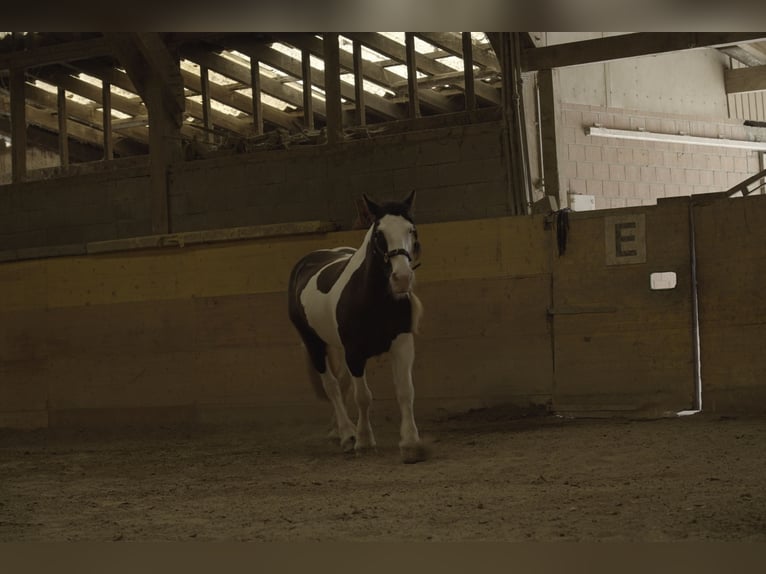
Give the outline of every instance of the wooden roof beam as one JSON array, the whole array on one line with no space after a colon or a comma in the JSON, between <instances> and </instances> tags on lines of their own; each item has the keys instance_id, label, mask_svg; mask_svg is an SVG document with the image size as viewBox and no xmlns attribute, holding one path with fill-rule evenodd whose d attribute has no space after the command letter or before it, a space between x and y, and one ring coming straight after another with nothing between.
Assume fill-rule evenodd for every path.
<instances>
[{"instance_id":1,"label":"wooden roof beam","mask_svg":"<svg viewBox=\"0 0 766 574\"><path fill-rule=\"evenodd\" d=\"M301 62L282 53L258 43L240 39L231 41L231 47L275 68L297 78L302 78ZM372 94L367 94L365 103L368 108L386 117L394 119L402 119L406 116L400 107L382 97ZM341 82L341 97L353 101L355 96L353 86ZM313 84L322 89L326 89L326 82L323 74L316 74L312 80ZM353 56L347 61L350 66L349 71L353 72ZM315 100L314 105L318 104Z\"/></svg>"},{"instance_id":2,"label":"wooden roof beam","mask_svg":"<svg viewBox=\"0 0 766 574\"><path fill-rule=\"evenodd\" d=\"M378 52L392 57L397 61L406 64L407 60L405 46L379 34L373 33L351 33L346 36L357 41ZM454 69L446 65L419 54L417 64L418 69L430 75L436 75L454 72ZM498 90L478 82L475 87L477 97L494 104L499 104L501 100Z\"/></svg>"},{"instance_id":3,"label":"wooden roof beam","mask_svg":"<svg viewBox=\"0 0 766 574\"><path fill-rule=\"evenodd\" d=\"M736 69L728 69L724 70L725 91L728 94L766 90L766 65Z\"/></svg>"},{"instance_id":4,"label":"wooden roof beam","mask_svg":"<svg viewBox=\"0 0 766 574\"><path fill-rule=\"evenodd\" d=\"M221 56L198 47L190 47L184 50L184 56L194 62L207 67L238 82L250 85L251 79L248 67L236 63ZM261 91L298 108L302 108L302 91L284 85L282 82L261 75ZM325 118L326 114L324 102L317 100L314 104L314 110L320 117ZM267 107L264 105L264 114Z\"/></svg>"},{"instance_id":5,"label":"wooden roof beam","mask_svg":"<svg viewBox=\"0 0 766 574\"><path fill-rule=\"evenodd\" d=\"M458 35L447 32L434 32L426 33L424 32L415 34L419 37L435 46L443 49L450 54L462 58L462 38ZM499 71L500 66L497 58L493 52L486 47L481 46L473 42L473 62L483 68Z\"/></svg>"},{"instance_id":6,"label":"wooden roof beam","mask_svg":"<svg viewBox=\"0 0 766 574\"><path fill-rule=\"evenodd\" d=\"M102 37L85 40L59 43L53 45L23 50L9 54L0 54L0 69L8 69L12 68L23 69L52 64L74 61L102 56L109 56L113 53L110 43Z\"/></svg>"},{"instance_id":7,"label":"wooden roof beam","mask_svg":"<svg viewBox=\"0 0 766 574\"><path fill-rule=\"evenodd\" d=\"M69 137L94 146L99 149L103 149L103 131L77 122L70 122L68 125ZM57 113L43 109L27 104L25 109L28 123L45 129L52 132L58 132L58 122ZM8 112L10 108L9 98L4 94L0 94L0 113L4 114ZM122 138L116 138L114 143L115 147L115 151L119 154L127 149L135 149L129 143L126 147L122 145Z\"/></svg>"},{"instance_id":8,"label":"wooden roof beam","mask_svg":"<svg viewBox=\"0 0 766 574\"><path fill-rule=\"evenodd\" d=\"M248 113L252 113L252 102L251 98L230 89L229 86L223 86L209 82L210 96L216 100L240 111ZM264 119L270 123L289 130L294 130L295 126L295 122L289 115L280 110L275 109L269 106L263 106ZM199 93L200 85L200 77L186 70L182 70L181 73L186 87L194 92Z\"/></svg>"},{"instance_id":9,"label":"wooden roof beam","mask_svg":"<svg viewBox=\"0 0 766 574\"><path fill-rule=\"evenodd\" d=\"M362 76L381 86L389 89L402 80L400 76L389 71L377 63L362 59ZM312 35L295 33L280 34L280 39L284 38L285 42L300 49L307 49L317 56L323 57L322 41ZM438 112L453 112L460 111L460 106L442 95L427 91L420 95L422 104ZM354 68L353 55L340 50L340 59L341 67L349 72L353 73ZM371 94L365 93L365 106L367 101Z\"/></svg>"},{"instance_id":10,"label":"wooden roof beam","mask_svg":"<svg viewBox=\"0 0 766 574\"><path fill-rule=\"evenodd\" d=\"M561 44L538 48L531 48L522 51L522 70L529 71L580 65L678 51L708 47L718 47L733 44L739 44L766 39L766 32L740 32L736 33L720 32L695 33L691 32L642 32Z\"/></svg>"}]
</instances>

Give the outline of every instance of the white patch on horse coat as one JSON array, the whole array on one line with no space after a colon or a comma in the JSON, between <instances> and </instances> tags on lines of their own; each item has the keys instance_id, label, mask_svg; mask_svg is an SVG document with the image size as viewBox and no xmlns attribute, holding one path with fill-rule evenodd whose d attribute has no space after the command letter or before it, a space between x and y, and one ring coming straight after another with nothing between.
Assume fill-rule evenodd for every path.
<instances>
[{"instance_id":1,"label":"white patch on horse coat","mask_svg":"<svg viewBox=\"0 0 766 574\"><path fill-rule=\"evenodd\" d=\"M308 324L326 344L342 349L342 344L339 333L337 319L335 312L339 298L350 277L363 263L372 230L370 229L366 234L362 244L354 254L348 256L350 261L328 293L323 293L318 289L317 282L321 269L310 278L300 295L300 301L305 311ZM339 251L350 248L342 247L328 251ZM332 266L334 262L327 264Z\"/></svg>"},{"instance_id":2,"label":"white patch on horse coat","mask_svg":"<svg viewBox=\"0 0 766 574\"><path fill-rule=\"evenodd\" d=\"M414 227L411 222L401 216L385 215L379 220L378 230L383 233L387 243L388 251L402 249L412 255L414 247L414 237L412 231ZM390 282L391 290L394 295L406 293L411 289L414 275L411 266L411 261L404 255L394 255L390 260L392 267Z\"/></svg>"}]
</instances>

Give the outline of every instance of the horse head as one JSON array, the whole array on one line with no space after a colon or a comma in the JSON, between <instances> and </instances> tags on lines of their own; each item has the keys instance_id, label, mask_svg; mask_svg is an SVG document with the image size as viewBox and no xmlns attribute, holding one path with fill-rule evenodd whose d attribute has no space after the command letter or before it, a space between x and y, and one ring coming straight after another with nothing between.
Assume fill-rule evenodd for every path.
<instances>
[{"instance_id":1,"label":"horse head","mask_svg":"<svg viewBox=\"0 0 766 574\"><path fill-rule=\"evenodd\" d=\"M368 210L374 220L371 227L370 244L371 255L386 275L390 292L396 298L406 297L410 292L414 283L414 269L419 265L420 249L417 232L412 216L415 196L414 190L402 201L379 204L364 195L364 200Z\"/></svg>"}]
</instances>

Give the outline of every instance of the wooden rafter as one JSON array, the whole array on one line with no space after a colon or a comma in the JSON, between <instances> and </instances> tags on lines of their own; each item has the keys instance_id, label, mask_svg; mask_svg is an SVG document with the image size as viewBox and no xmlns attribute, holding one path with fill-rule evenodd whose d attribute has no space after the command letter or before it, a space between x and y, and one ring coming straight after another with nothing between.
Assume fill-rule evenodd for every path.
<instances>
[{"instance_id":1,"label":"wooden rafter","mask_svg":"<svg viewBox=\"0 0 766 574\"><path fill-rule=\"evenodd\" d=\"M351 39L356 40L376 51L390 56L395 60L403 64L407 63L406 47L380 34L370 33L353 33L346 35ZM430 75L450 74L455 72L454 68L423 55L418 54L418 70ZM500 96L497 89L478 83L475 87L477 96L490 103L496 105L500 103Z\"/></svg>"},{"instance_id":2,"label":"wooden rafter","mask_svg":"<svg viewBox=\"0 0 766 574\"><path fill-rule=\"evenodd\" d=\"M766 65L736 69L728 69L724 71L725 89L728 94L755 91L766 90Z\"/></svg>"},{"instance_id":3,"label":"wooden rafter","mask_svg":"<svg viewBox=\"0 0 766 574\"><path fill-rule=\"evenodd\" d=\"M721 32L694 33L688 32L660 33L656 32L642 32L560 44L546 47L526 49L522 53L522 69L529 71L587 64L698 48L723 46L730 44L739 44L766 39L766 32L725 33Z\"/></svg>"},{"instance_id":4,"label":"wooden rafter","mask_svg":"<svg viewBox=\"0 0 766 574\"><path fill-rule=\"evenodd\" d=\"M404 93L394 86L401 86L402 79L400 76L389 71L379 64L365 60L361 60L361 72L363 77L381 86L388 88L399 95ZM444 96L431 91L424 91L420 96L422 104L435 113L445 113L459 111L459 106L454 102ZM307 49L317 56L322 56L322 42L317 37L296 33L290 34L281 34L280 38L286 43L300 49ZM340 63L342 68L348 71L355 71L353 55L341 50L340 55ZM365 93L365 101L373 95ZM406 80L404 80L404 90L406 93ZM355 45L361 45L358 41ZM350 99L356 100L356 96Z\"/></svg>"},{"instance_id":5,"label":"wooden rafter","mask_svg":"<svg viewBox=\"0 0 766 574\"><path fill-rule=\"evenodd\" d=\"M262 44L245 40L234 40L230 45L234 49L253 57L297 79L302 77L301 62ZM390 119L402 119L405 115L397 105L375 94L367 94L366 103L369 109L373 110L381 115ZM353 87L342 82L340 90L343 98L353 101L355 96ZM326 89L326 83L324 77L320 74L316 74L312 81L319 88ZM353 58L349 57L348 61L349 71L353 71Z\"/></svg>"}]
</instances>

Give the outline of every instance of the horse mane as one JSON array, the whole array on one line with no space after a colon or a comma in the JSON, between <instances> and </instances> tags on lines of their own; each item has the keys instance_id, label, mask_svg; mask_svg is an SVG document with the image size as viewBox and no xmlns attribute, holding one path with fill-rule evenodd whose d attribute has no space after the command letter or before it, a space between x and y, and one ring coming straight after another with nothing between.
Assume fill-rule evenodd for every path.
<instances>
[{"instance_id":1,"label":"horse mane","mask_svg":"<svg viewBox=\"0 0 766 574\"><path fill-rule=\"evenodd\" d=\"M413 218L407 205L401 202L391 201L393 202L387 202L380 205L380 217L376 218L380 219L385 215L400 216L413 223Z\"/></svg>"},{"instance_id":2,"label":"horse mane","mask_svg":"<svg viewBox=\"0 0 766 574\"><path fill-rule=\"evenodd\" d=\"M419 334L420 321L422 317L423 313L423 306L420 300L412 290L409 294L409 296L411 303L412 313L412 317L411 330L413 334Z\"/></svg>"}]
</instances>

